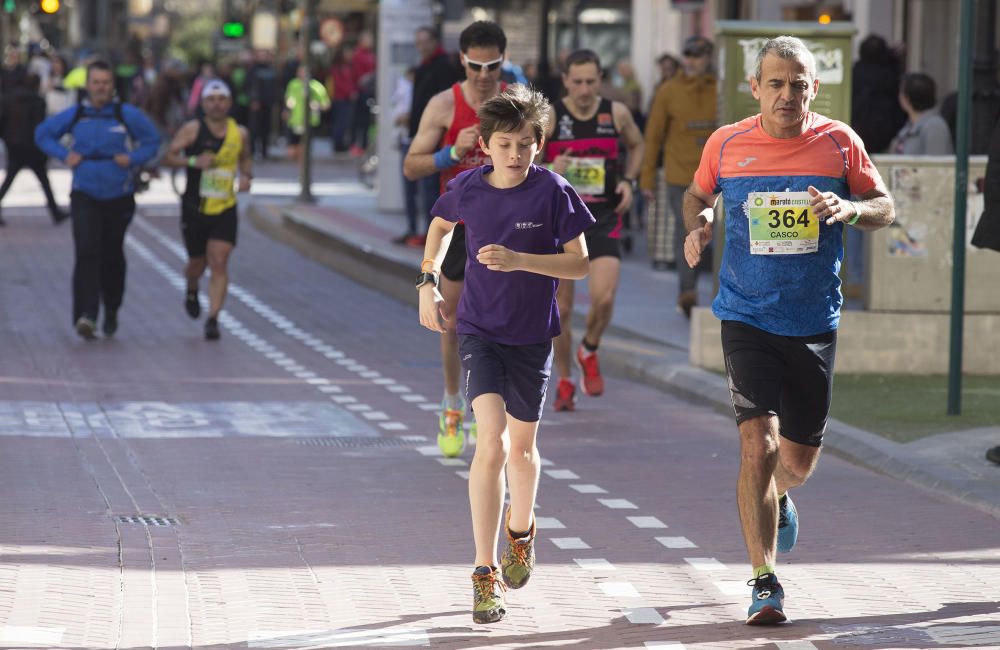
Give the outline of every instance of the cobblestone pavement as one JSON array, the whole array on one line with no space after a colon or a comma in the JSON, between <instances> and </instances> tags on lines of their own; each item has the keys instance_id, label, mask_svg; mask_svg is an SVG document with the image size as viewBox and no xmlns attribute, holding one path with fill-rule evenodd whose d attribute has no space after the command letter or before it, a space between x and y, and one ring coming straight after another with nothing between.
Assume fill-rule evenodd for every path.
<instances>
[{"instance_id":1,"label":"cobblestone pavement","mask_svg":"<svg viewBox=\"0 0 1000 650\"><path fill-rule=\"evenodd\" d=\"M41 209L4 210L10 225L0 233L0 446L0 646L78 648L318 648L335 647L544 648L981 648L1000 647L1000 524L987 514L827 455L810 483L795 492L802 523L799 546L778 565L792 623L772 630L744 626L748 570L734 501L738 444L731 419L641 385L609 378L605 397L582 400L577 413L546 413L539 438L545 463L537 511L539 565L529 587L508 594L510 617L496 626L474 626L469 615L472 550L465 480L468 458L441 459L433 441L440 387L436 336L419 328L414 310L351 283L243 225L232 267L233 286L219 343L206 342L181 307L181 250L173 208L145 207L130 230L128 290L116 338L85 343L72 332L69 320L70 230L51 227Z\"/></svg>"}]
</instances>

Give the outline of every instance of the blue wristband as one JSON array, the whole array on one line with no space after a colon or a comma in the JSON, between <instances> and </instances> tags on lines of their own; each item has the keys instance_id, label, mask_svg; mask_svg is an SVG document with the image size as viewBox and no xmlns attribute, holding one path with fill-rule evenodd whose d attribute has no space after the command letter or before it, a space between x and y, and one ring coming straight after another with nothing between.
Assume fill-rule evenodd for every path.
<instances>
[{"instance_id":1,"label":"blue wristband","mask_svg":"<svg viewBox=\"0 0 1000 650\"><path fill-rule=\"evenodd\" d=\"M453 166L458 162L451 157L451 151L452 147L448 145L439 150L434 154L433 158L435 166L438 170L444 170Z\"/></svg>"}]
</instances>

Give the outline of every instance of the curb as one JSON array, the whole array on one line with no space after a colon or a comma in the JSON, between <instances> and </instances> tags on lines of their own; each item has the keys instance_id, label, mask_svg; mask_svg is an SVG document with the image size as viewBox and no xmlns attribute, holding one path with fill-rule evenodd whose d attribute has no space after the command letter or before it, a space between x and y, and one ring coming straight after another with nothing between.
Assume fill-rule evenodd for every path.
<instances>
[{"instance_id":1,"label":"curb","mask_svg":"<svg viewBox=\"0 0 1000 650\"><path fill-rule=\"evenodd\" d=\"M367 287L415 307L418 295L410 287L421 257L408 251L386 251L381 242L352 232L334 232L310 213L308 207L268 205L255 202L248 205L247 216L255 226L269 236L293 247L309 257ZM994 495L951 466L928 462L906 446L830 418L824 440L824 448L850 462L938 494L942 494L1000 519L1000 504ZM630 379L731 415L732 408L726 377L689 365L687 350L655 342L619 326L611 326L602 341L602 367L615 376ZM582 325L585 314L578 310L574 314L574 322Z\"/></svg>"}]
</instances>

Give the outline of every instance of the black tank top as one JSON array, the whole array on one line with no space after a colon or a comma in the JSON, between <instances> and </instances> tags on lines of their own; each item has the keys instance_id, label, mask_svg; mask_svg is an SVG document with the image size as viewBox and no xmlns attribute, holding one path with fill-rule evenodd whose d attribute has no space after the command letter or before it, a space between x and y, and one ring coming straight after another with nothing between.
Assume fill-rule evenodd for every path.
<instances>
[{"instance_id":1,"label":"black tank top","mask_svg":"<svg viewBox=\"0 0 1000 650\"><path fill-rule=\"evenodd\" d=\"M566 173L566 177L585 201L589 203L609 202L615 200L614 192L619 180L619 133L614 123L611 100L602 97L597 110L591 119L584 121L576 119L568 110L564 101L557 101L554 105L556 123L554 134L547 142L545 160L549 162L567 150L574 159Z\"/></svg>"},{"instance_id":2,"label":"black tank top","mask_svg":"<svg viewBox=\"0 0 1000 650\"><path fill-rule=\"evenodd\" d=\"M205 152L218 153L226 136L218 137L213 134L203 119L199 119L199 129L195 141L183 151L186 157L197 156ZM182 199L185 204L195 209L200 209L201 204L200 185L202 170L189 166L186 170L186 184Z\"/></svg>"}]
</instances>

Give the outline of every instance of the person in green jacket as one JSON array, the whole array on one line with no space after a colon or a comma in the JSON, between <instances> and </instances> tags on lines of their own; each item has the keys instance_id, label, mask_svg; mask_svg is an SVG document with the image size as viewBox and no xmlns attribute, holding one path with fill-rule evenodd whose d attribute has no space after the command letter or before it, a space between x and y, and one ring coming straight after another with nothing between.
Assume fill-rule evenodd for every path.
<instances>
[{"instance_id":1,"label":"person in green jacket","mask_svg":"<svg viewBox=\"0 0 1000 650\"><path fill-rule=\"evenodd\" d=\"M299 65L297 76L289 81L285 94L285 109L283 113L287 128L288 148L288 155L291 160L298 161L301 155L301 139L305 131L305 106L303 82L306 75L306 67ZM330 99L323 84L315 78L311 78L309 82L309 95L310 127L314 128L319 126L321 119L321 113L329 109L331 104Z\"/></svg>"}]
</instances>

